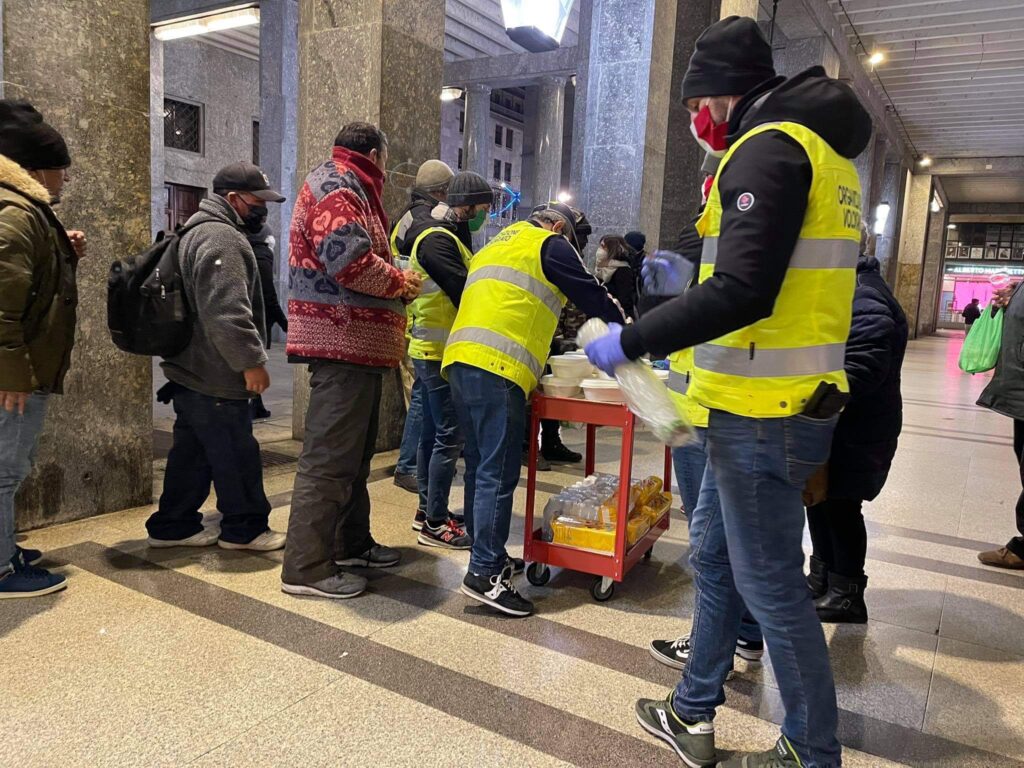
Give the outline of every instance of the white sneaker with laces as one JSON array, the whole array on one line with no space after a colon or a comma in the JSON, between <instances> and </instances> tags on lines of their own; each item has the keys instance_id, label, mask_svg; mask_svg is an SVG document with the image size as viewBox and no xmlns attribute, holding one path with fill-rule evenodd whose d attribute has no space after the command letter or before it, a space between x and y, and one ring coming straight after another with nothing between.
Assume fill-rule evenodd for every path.
<instances>
[{"instance_id":1,"label":"white sneaker with laces","mask_svg":"<svg viewBox=\"0 0 1024 768\"><path fill-rule=\"evenodd\" d=\"M147 542L148 546L152 548L193 547L200 547L211 546L217 543L220 535L220 528L216 526L209 527L191 536L184 539L174 540L165 540L148 537Z\"/></svg>"},{"instance_id":2,"label":"white sneaker with laces","mask_svg":"<svg viewBox=\"0 0 1024 768\"><path fill-rule=\"evenodd\" d=\"M240 543L228 542L221 539L217 541L218 546L224 549L231 550L274 551L279 550L284 548L286 543L286 535L285 533L268 530L247 543Z\"/></svg>"}]
</instances>

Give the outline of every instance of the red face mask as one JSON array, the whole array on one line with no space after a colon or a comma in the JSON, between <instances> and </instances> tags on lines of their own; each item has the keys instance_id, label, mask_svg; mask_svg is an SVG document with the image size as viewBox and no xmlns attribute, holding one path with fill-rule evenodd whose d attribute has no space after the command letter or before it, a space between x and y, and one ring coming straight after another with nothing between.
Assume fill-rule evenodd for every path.
<instances>
[{"instance_id":1,"label":"red face mask","mask_svg":"<svg viewBox=\"0 0 1024 768\"><path fill-rule=\"evenodd\" d=\"M702 185L702 204L706 204L709 195L714 183L714 176L708 175L705 179Z\"/></svg>"},{"instance_id":2,"label":"red face mask","mask_svg":"<svg viewBox=\"0 0 1024 768\"><path fill-rule=\"evenodd\" d=\"M690 126L691 132L698 143L705 151L717 157L721 157L727 150L728 121L719 124L715 123L711 115L709 107L706 105L699 110L696 116L692 118Z\"/></svg>"}]
</instances>

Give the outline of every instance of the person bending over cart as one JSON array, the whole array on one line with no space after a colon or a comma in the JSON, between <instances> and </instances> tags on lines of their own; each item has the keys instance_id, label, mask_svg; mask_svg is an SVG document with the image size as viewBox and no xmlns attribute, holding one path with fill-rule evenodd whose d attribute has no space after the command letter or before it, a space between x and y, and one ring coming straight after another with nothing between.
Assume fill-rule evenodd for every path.
<instances>
[{"instance_id":1,"label":"person bending over cart","mask_svg":"<svg viewBox=\"0 0 1024 768\"><path fill-rule=\"evenodd\" d=\"M561 203L552 202L535 208L529 220L507 227L473 257L455 321L444 352L442 369L450 384L465 441L465 524L473 541L469 568L462 585L463 594L507 614L520 617L532 614L534 605L518 593L512 582L514 565L504 549L509 535L514 490L520 478L520 455L527 411L527 397L538 384L561 311L568 298L590 317L599 317L608 322L625 322L622 310L584 265L581 255L592 229L583 212Z\"/></svg>"}]
</instances>

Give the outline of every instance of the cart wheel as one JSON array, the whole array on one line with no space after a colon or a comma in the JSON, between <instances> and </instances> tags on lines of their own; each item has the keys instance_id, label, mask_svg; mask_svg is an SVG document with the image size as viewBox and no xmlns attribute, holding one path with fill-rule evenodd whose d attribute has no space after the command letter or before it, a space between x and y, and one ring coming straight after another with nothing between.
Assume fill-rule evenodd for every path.
<instances>
[{"instance_id":1,"label":"cart wheel","mask_svg":"<svg viewBox=\"0 0 1024 768\"><path fill-rule=\"evenodd\" d=\"M605 579L599 576L595 581L591 589L591 593L594 599L599 602L604 602L610 600L614 593L615 583L610 579ZM604 584L607 580L607 586Z\"/></svg>"},{"instance_id":2,"label":"cart wheel","mask_svg":"<svg viewBox=\"0 0 1024 768\"><path fill-rule=\"evenodd\" d=\"M527 579L531 585L538 586L544 586L550 580L551 574L551 570L545 564L533 562L529 565L526 571Z\"/></svg>"},{"instance_id":3,"label":"cart wheel","mask_svg":"<svg viewBox=\"0 0 1024 768\"><path fill-rule=\"evenodd\" d=\"M653 546L650 548L644 553L643 558L645 560L651 560L653 555Z\"/></svg>"}]
</instances>

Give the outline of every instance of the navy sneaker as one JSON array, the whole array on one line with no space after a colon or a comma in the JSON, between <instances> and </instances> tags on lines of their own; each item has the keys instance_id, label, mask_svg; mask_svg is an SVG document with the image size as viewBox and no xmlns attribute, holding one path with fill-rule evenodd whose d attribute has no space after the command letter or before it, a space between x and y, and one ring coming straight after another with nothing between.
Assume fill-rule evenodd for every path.
<instances>
[{"instance_id":1,"label":"navy sneaker","mask_svg":"<svg viewBox=\"0 0 1024 768\"><path fill-rule=\"evenodd\" d=\"M414 521L412 525L412 530L418 532L422 530L426 521L426 514L422 511L418 510L415 514Z\"/></svg>"},{"instance_id":2,"label":"navy sneaker","mask_svg":"<svg viewBox=\"0 0 1024 768\"><path fill-rule=\"evenodd\" d=\"M533 603L520 595L512 583L512 565L507 563L502 573L490 577L470 572L466 574L461 589L465 595L510 616L523 617L530 615L534 609Z\"/></svg>"},{"instance_id":3,"label":"navy sneaker","mask_svg":"<svg viewBox=\"0 0 1024 768\"><path fill-rule=\"evenodd\" d=\"M20 556L16 556L12 563L14 569L0 576L0 599L37 597L53 593L66 588L67 584L65 576L53 574L43 569L28 565L21 560Z\"/></svg>"},{"instance_id":4,"label":"navy sneaker","mask_svg":"<svg viewBox=\"0 0 1024 768\"><path fill-rule=\"evenodd\" d=\"M449 519L436 528L432 527L429 521L425 523L418 536L418 543L425 546L456 550L467 550L472 548L472 539L466 534L465 530L457 525L454 521Z\"/></svg>"},{"instance_id":5,"label":"navy sneaker","mask_svg":"<svg viewBox=\"0 0 1024 768\"><path fill-rule=\"evenodd\" d=\"M20 555L25 564L32 566L35 565L43 559L43 554L40 550L23 548L19 546L16 546L16 550Z\"/></svg>"}]
</instances>

